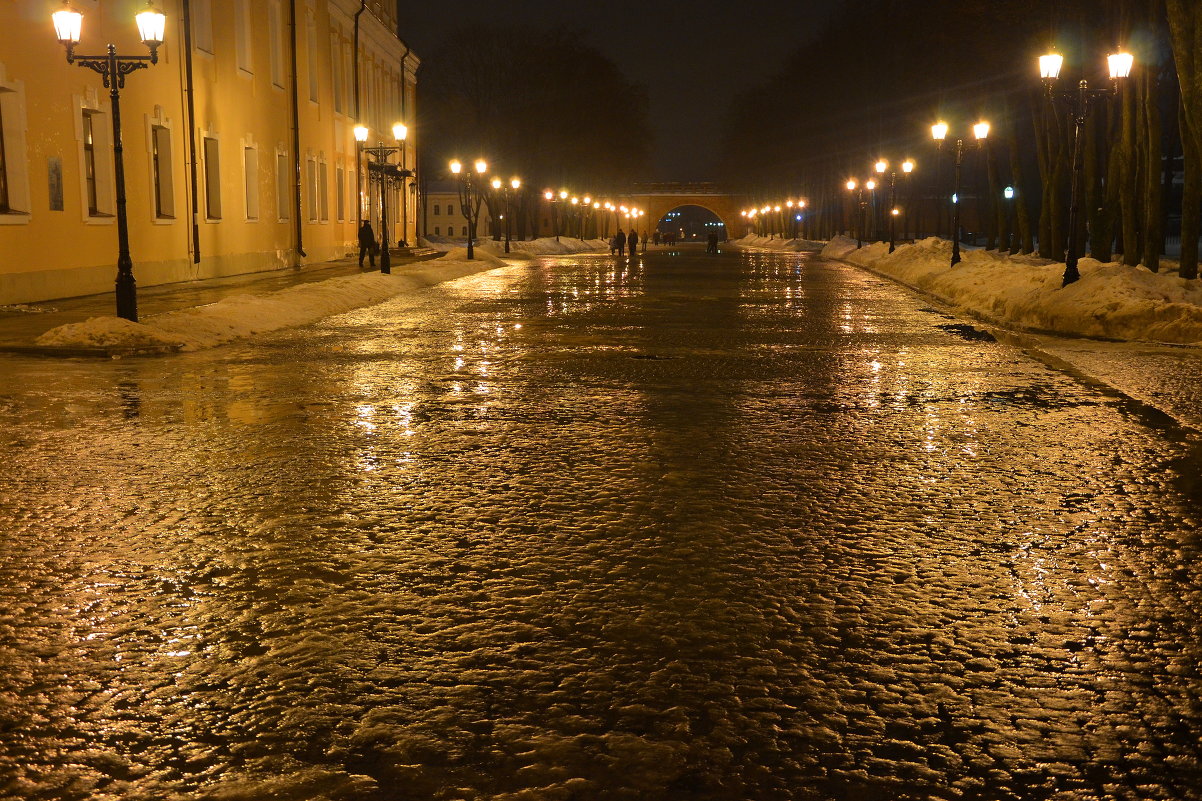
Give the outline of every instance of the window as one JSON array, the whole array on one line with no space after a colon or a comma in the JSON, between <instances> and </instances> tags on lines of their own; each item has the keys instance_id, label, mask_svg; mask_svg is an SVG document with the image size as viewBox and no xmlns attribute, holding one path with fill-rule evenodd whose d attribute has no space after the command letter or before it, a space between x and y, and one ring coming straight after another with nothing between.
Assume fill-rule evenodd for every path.
<instances>
[{"instance_id":1,"label":"window","mask_svg":"<svg viewBox=\"0 0 1202 801\"><path fill-rule=\"evenodd\" d=\"M258 157L256 148L252 145L243 147L243 166L244 172L246 220L255 222L259 217Z\"/></svg>"},{"instance_id":2,"label":"window","mask_svg":"<svg viewBox=\"0 0 1202 801\"><path fill-rule=\"evenodd\" d=\"M172 163L171 130L164 125L152 125L150 138L155 217L159 219L174 219L175 215Z\"/></svg>"},{"instance_id":3,"label":"window","mask_svg":"<svg viewBox=\"0 0 1202 801\"><path fill-rule=\"evenodd\" d=\"M199 50L212 54L214 50L211 0L194 0L191 7L193 11L193 32L195 47Z\"/></svg>"},{"instance_id":4,"label":"window","mask_svg":"<svg viewBox=\"0 0 1202 801\"><path fill-rule=\"evenodd\" d=\"M468 230L466 225L465 225L463 226L462 227L462 236L467 236L468 234Z\"/></svg>"},{"instance_id":5,"label":"window","mask_svg":"<svg viewBox=\"0 0 1202 801\"><path fill-rule=\"evenodd\" d=\"M277 212L278 220L285 221L290 219L291 199L290 167L287 154L284 150L276 150L276 178Z\"/></svg>"},{"instance_id":6,"label":"window","mask_svg":"<svg viewBox=\"0 0 1202 801\"><path fill-rule=\"evenodd\" d=\"M220 170L219 141L216 137L205 136L203 140L203 153L205 173L206 203L206 217L211 220L218 220L222 218L222 204L220 188Z\"/></svg>"},{"instance_id":7,"label":"window","mask_svg":"<svg viewBox=\"0 0 1202 801\"><path fill-rule=\"evenodd\" d=\"M435 226L434 229L434 233L437 237L441 235L439 226Z\"/></svg>"},{"instance_id":8,"label":"window","mask_svg":"<svg viewBox=\"0 0 1202 801\"><path fill-rule=\"evenodd\" d=\"M30 195L26 140L26 123L25 92L23 82L7 79L4 64L0 62L0 225L28 223L32 209ZM50 190L49 209L55 210L56 198L59 211L62 206L61 175L61 163L57 174L59 178L57 198L54 191L55 187L54 157L48 157L48 182ZM4 253L4 247L0 245L0 253Z\"/></svg>"},{"instance_id":9,"label":"window","mask_svg":"<svg viewBox=\"0 0 1202 801\"><path fill-rule=\"evenodd\" d=\"M318 193L319 217L322 222L329 222L328 186L328 165L323 158L318 164Z\"/></svg>"},{"instance_id":10,"label":"window","mask_svg":"<svg viewBox=\"0 0 1202 801\"><path fill-rule=\"evenodd\" d=\"M3 107L0 105L0 213L7 213L11 211L9 196L8 181L8 166L5 153L3 125L4 121L4 114Z\"/></svg>"},{"instance_id":11,"label":"window","mask_svg":"<svg viewBox=\"0 0 1202 801\"><path fill-rule=\"evenodd\" d=\"M307 53L308 63L309 97L310 101L315 103L319 102L319 74L320 76L317 42L317 28L312 13L309 13L307 19Z\"/></svg>"},{"instance_id":12,"label":"window","mask_svg":"<svg viewBox=\"0 0 1202 801\"><path fill-rule=\"evenodd\" d=\"M96 148L93 119L95 114L85 112L83 116L83 170L86 189L86 202L89 216L99 216L99 195L97 181Z\"/></svg>"},{"instance_id":13,"label":"window","mask_svg":"<svg viewBox=\"0 0 1202 801\"><path fill-rule=\"evenodd\" d=\"M340 38L336 32L331 37L331 66L334 110L339 113L344 113L343 98L344 83L342 75L342 66Z\"/></svg>"},{"instance_id":14,"label":"window","mask_svg":"<svg viewBox=\"0 0 1202 801\"><path fill-rule=\"evenodd\" d=\"M440 208L440 204L435 203L433 207L433 214L438 217L441 213Z\"/></svg>"},{"instance_id":15,"label":"window","mask_svg":"<svg viewBox=\"0 0 1202 801\"><path fill-rule=\"evenodd\" d=\"M454 204L448 203L447 206L447 215L454 215L455 211L454 210Z\"/></svg>"},{"instance_id":16,"label":"window","mask_svg":"<svg viewBox=\"0 0 1202 801\"><path fill-rule=\"evenodd\" d=\"M308 206L308 218L310 222L316 222L318 218L318 205L317 178L316 159L311 156L306 159L306 183L309 189Z\"/></svg>"},{"instance_id":17,"label":"window","mask_svg":"<svg viewBox=\"0 0 1202 801\"><path fill-rule=\"evenodd\" d=\"M235 7L235 42L238 68L247 73L253 73L252 27L250 4L249 0L237 0Z\"/></svg>"},{"instance_id":18,"label":"window","mask_svg":"<svg viewBox=\"0 0 1202 801\"><path fill-rule=\"evenodd\" d=\"M272 0L268 7L269 35L271 79L274 86L284 88L284 51L283 30L281 20L281 8L279 0Z\"/></svg>"},{"instance_id":19,"label":"window","mask_svg":"<svg viewBox=\"0 0 1202 801\"><path fill-rule=\"evenodd\" d=\"M337 200L337 219L340 223L345 220L345 172L343 166L337 165L335 173L335 189Z\"/></svg>"}]
</instances>

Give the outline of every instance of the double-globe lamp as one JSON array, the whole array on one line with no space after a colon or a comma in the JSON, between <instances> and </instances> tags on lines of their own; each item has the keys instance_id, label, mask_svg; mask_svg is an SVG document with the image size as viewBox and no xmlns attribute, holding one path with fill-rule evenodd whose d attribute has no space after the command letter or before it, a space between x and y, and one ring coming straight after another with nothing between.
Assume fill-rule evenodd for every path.
<instances>
[{"instance_id":1,"label":"double-globe lamp","mask_svg":"<svg viewBox=\"0 0 1202 801\"><path fill-rule=\"evenodd\" d=\"M1069 106L1074 122L1074 141L1072 157L1070 204L1068 227L1068 239L1065 257L1066 266L1061 286L1067 286L1081 278L1078 266L1080 245L1078 228L1079 211L1081 195L1080 180L1083 158L1083 129L1094 102L1106 99L1117 94L1121 82L1129 77L1134 63L1134 57L1129 53L1122 51L1108 56L1109 74L1112 84L1108 89L1090 90L1087 80L1081 79L1075 89L1057 92L1055 86L1063 66L1063 56L1054 52L1038 57L1040 74L1045 86L1048 99L1053 102L1058 100Z\"/></svg>"},{"instance_id":2,"label":"double-globe lamp","mask_svg":"<svg viewBox=\"0 0 1202 801\"><path fill-rule=\"evenodd\" d=\"M963 138L956 138L954 191L951 198L953 206L952 241L952 253L949 265L953 267L961 261L960 248L960 195L964 142ZM991 125L983 120L973 125L973 131L978 147L982 147L990 133ZM931 126L932 136L940 150L949 130L949 125L943 121L939 121Z\"/></svg>"},{"instance_id":3,"label":"double-globe lamp","mask_svg":"<svg viewBox=\"0 0 1202 801\"><path fill-rule=\"evenodd\" d=\"M67 61L92 70L103 76L103 85L110 90L112 118L115 190L115 207L118 238L117 274L115 284L117 316L133 322L138 321L136 291L129 245L119 91L124 85L126 76L135 70L158 63L158 49L164 41L166 17L151 1L134 17L141 40L150 50L149 56L120 56L113 44L108 44L106 55L77 56L74 51L81 38L83 14L65 0L61 8L51 14L58 41L65 47Z\"/></svg>"}]
</instances>

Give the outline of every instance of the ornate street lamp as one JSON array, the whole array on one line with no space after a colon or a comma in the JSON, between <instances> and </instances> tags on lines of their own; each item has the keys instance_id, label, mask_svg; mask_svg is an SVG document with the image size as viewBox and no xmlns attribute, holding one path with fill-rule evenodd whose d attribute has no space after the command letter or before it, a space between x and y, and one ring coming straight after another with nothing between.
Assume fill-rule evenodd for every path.
<instances>
[{"instance_id":1,"label":"ornate street lamp","mask_svg":"<svg viewBox=\"0 0 1202 801\"><path fill-rule=\"evenodd\" d=\"M910 233L914 237L912 241L917 239L917 232L911 228L911 216L910 211L913 204L913 192L911 176L916 167L914 160L908 158L901 164L905 182L905 203L903 223L903 239L906 239L906 233Z\"/></svg>"},{"instance_id":2,"label":"ornate street lamp","mask_svg":"<svg viewBox=\"0 0 1202 801\"><path fill-rule=\"evenodd\" d=\"M129 73L158 63L158 49L164 41L165 15L150 2L135 18L141 40L149 48L150 56L121 56L110 43L104 56L78 56L73 52L81 37L83 15L65 0L62 7L51 15L58 40L66 49L66 61L92 70L102 75L104 87L110 90L112 117L114 168L116 187L116 218L118 237L118 255L115 288L117 316L134 322L138 320L136 290L129 245L119 93Z\"/></svg>"},{"instance_id":3,"label":"ornate street lamp","mask_svg":"<svg viewBox=\"0 0 1202 801\"><path fill-rule=\"evenodd\" d=\"M474 260L474 240L482 198L481 194L473 189L471 171L464 168L462 163L455 159L449 163L450 170L459 180L459 195L461 211L468 223L467 256L469 260ZM474 170L481 181L488 168L487 161L478 158L474 163Z\"/></svg>"},{"instance_id":4,"label":"ornate street lamp","mask_svg":"<svg viewBox=\"0 0 1202 801\"><path fill-rule=\"evenodd\" d=\"M952 196L953 210L952 241L953 245L950 266L954 266L961 261L960 250L960 196L962 165L964 146L964 140L957 137L955 156L955 188ZM931 126L932 136L940 150L949 129L947 124L941 121ZM990 126L988 122L982 121L973 126L973 131L977 142L978 148L982 147L989 134Z\"/></svg>"},{"instance_id":5,"label":"ornate street lamp","mask_svg":"<svg viewBox=\"0 0 1202 801\"><path fill-rule=\"evenodd\" d=\"M1111 86L1104 89L1090 89L1085 79L1080 80L1075 90L1057 91L1055 87L1063 64L1063 57L1056 53L1050 53L1039 57L1040 73L1050 102L1061 101L1069 107L1074 121L1074 134L1072 159L1069 222L1069 233L1066 256L1066 268L1063 276L1062 287L1074 282L1081 278L1078 266L1079 257L1078 222L1081 191L1080 186L1080 176L1083 158L1082 137L1084 126L1094 103L1102 101L1118 93L1121 81L1129 77L1134 61L1132 54L1121 52L1108 56L1108 62Z\"/></svg>"},{"instance_id":6,"label":"ornate street lamp","mask_svg":"<svg viewBox=\"0 0 1202 801\"><path fill-rule=\"evenodd\" d=\"M360 151L368 157L367 169L369 185L373 182L379 184L381 205L381 219L380 242L381 248L380 273L390 274L390 254L391 236L389 232L387 199L389 191L399 186L404 190L404 179L413 173L389 162L391 155L401 150L402 138L406 131L405 126L398 124L393 126L393 133L398 142L398 147L385 146L382 142L371 148L364 147L368 132L366 127L361 125L355 127L354 132Z\"/></svg>"}]
</instances>

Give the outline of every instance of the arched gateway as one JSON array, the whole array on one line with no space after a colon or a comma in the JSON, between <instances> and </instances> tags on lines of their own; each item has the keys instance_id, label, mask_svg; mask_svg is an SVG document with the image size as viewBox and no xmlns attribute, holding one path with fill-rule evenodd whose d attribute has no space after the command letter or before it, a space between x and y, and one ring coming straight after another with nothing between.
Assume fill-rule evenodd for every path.
<instances>
[{"instance_id":1,"label":"arched gateway","mask_svg":"<svg viewBox=\"0 0 1202 801\"><path fill-rule=\"evenodd\" d=\"M628 202L646 211L647 228L653 229L666 214L681 206L697 206L712 212L725 225L728 236L735 238L745 235L749 229L745 221L740 218L740 211L748 206L750 202L746 195L726 192L713 183L668 183L635 184L631 193L627 198Z\"/></svg>"}]
</instances>

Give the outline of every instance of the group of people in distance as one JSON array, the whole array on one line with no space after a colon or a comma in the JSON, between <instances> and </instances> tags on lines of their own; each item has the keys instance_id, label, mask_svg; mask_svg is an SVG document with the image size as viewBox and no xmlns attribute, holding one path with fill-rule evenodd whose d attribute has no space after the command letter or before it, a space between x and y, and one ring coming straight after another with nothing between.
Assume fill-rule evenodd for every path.
<instances>
[{"instance_id":1,"label":"group of people in distance","mask_svg":"<svg viewBox=\"0 0 1202 801\"><path fill-rule=\"evenodd\" d=\"M611 255L622 255L627 252L627 247L630 256L636 256L639 238L636 230L632 229L628 236L622 229L619 229L610 241Z\"/></svg>"}]
</instances>

